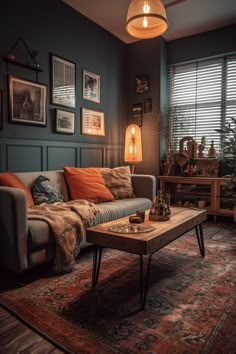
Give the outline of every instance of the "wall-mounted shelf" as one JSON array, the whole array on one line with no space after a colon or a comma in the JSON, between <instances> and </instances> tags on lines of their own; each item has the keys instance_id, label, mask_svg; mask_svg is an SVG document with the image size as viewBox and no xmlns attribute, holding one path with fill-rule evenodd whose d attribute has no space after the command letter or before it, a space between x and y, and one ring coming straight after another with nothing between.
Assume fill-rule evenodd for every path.
<instances>
[{"instance_id":1,"label":"wall-mounted shelf","mask_svg":"<svg viewBox=\"0 0 236 354\"><path fill-rule=\"evenodd\" d=\"M36 72L42 72L43 70L41 68L27 64L16 61L17 60L10 59L6 57L3 59L8 63L16 65L22 67L32 70Z\"/></svg>"}]
</instances>

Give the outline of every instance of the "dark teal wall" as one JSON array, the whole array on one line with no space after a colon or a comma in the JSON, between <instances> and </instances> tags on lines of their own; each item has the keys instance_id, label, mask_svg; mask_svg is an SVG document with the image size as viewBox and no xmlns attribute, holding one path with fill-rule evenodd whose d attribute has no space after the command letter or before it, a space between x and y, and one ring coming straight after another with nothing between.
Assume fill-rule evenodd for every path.
<instances>
[{"instance_id":1,"label":"dark teal wall","mask_svg":"<svg viewBox=\"0 0 236 354\"><path fill-rule=\"evenodd\" d=\"M157 112L160 112L161 108L165 103L167 98L167 87L166 83L167 78L166 73L166 43L162 37L136 42L128 46L128 59L129 81L129 119L131 122L131 113L132 105L138 103L143 104L145 98L152 98L152 113L143 113L143 125L141 129L143 148L143 162L136 165L136 171L139 173L149 173L155 175L159 175L160 149L160 144L157 120ZM149 77L150 85L149 93L135 94L135 77L138 75L146 75Z\"/></svg>"},{"instance_id":2,"label":"dark teal wall","mask_svg":"<svg viewBox=\"0 0 236 354\"><path fill-rule=\"evenodd\" d=\"M168 50L168 65L189 61L221 55L229 53L236 51L236 24L226 27L192 36L187 37L172 41L168 42L167 48Z\"/></svg>"},{"instance_id":3,"label":"dark teal wall","mask_svg":"<svg viewBox=\"0 0 236 354\"><path fill-rule=\"evenodd\" d=\"M124 130L127 123L127 93L128 89L126 79L126 58L127 46L115 37L71 8L60 0L41 0L37 2L29 0L9 0L1 2L0 8L0 88L3 92L3 129L0 133L1 170L6 170L9 165L16 170L20 167L13 149L9 154L8 144L11 144L12 139L18 139L19 146L29 141L31 146L37 139L43 149L54 140L56 146L66 146L72 143L75 149L82 145L89 147L90 144L96 144L100 148L109 148L109 152L115 150L115 158L105 156L102 161L96 161L97 165L111 159L115 164L122 163L122 153L119 154L119 160L117 160L117 149L122 151L122 143L124 139ZM39 76L39 82L47 84L48 88L48 99L47 124L46 128L12 124L8 123L7 69L3 58L20 35L24 38L29 47L39 51L39 63L43 71ZM55 133L53 113L56 106L50 105L50 70L49 53L53 53L76 63L76 133L70 136ZM80 114L81 107L105 112L105 137L81 135L80 131L81 127ZM96 103L82 99L82 69L101 75L101 98L100 103ZM35 73L27 69L22 68L9 64L9 74L35 81ZM41 167L43 168L52 165L50 161L44 161L44 156L39 153L38 158L42 159L35 166L30 153L28 155L24 148L24 154L29 158L28 169ZM62 161L57 157L58 163L55 167L60 168L67 158L64 152ZM81 164L80 160L76 157L76 163ZM68 163L72 161L68 153Z\"/></svg>"},{"instance_id":4,"label":"dark teal wall","mask_svg":"<svg viewBox=\"0 0 236 354\"><path fill-rule=\"evenodd\" d=\"M131 120L131 110L132 104L143 103L145 98L152 98L152 114L143 114L142 136L143 140L143 162L136 165L136 172L141 173L151 173L155 175L159 174L159 163L164 156L163 143L160 139L156 122L156 113L165 109L167 102L167 65L229 53L236 50L236 25L166 43L162 38L141 41L126 45L106 31L71 8L60 0L41 0L37 2L30 0L9 0L1 2L0 8L0 88L3 92L3 128L0 132L0 170L27 171L60 168L64 165L87 166L114 166L123 163L123 148L125 128ZM77 87L76 96L76 133L70 136L54 133L53 111L57 107L51 105L48 98L48 119L46 128L19 125L8 123L7 70L3 58L19 36L23 37L31 48L39 50L39 63L43 71L39 76L39 81L48 85L48 97L50 93L50 78L49 53L53 53L72 61L76 62L76 83ZM81 107L104 111L106 136L100 137L81 135L80 130L80 113ZM82 99L82 69L101 75L101 103L97 104ZM135 94L135 79L136 75L148 75L150 80L150 91L146 94ZM34 72L11 65L8 73L30 80L35 80Z\"/></svg>"}]
</instances>

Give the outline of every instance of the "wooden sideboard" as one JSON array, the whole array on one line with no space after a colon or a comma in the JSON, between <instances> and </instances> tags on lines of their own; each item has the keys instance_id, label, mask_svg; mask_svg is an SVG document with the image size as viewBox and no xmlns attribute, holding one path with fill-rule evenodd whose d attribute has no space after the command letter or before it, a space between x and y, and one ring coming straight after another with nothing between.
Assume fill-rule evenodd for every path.
<instances>
[{"instance_id":1,"label":"wooden sideboard","mask_svg":"<svg viewBox=\"0 0 236 354\"><path fill-rule=\"evenodd\" d=\"M158 176L161 191L164 195L166 192L170 192L171 205L176 205L190 207L196 207L206 209L209 215L213 215L216 221L216 216L232 216L232 218L234 214L233 207L235 201L228 197L224 196L223 190L229 179L225 178L197 177L166 176Z\"/></svg>"}]
</instances>

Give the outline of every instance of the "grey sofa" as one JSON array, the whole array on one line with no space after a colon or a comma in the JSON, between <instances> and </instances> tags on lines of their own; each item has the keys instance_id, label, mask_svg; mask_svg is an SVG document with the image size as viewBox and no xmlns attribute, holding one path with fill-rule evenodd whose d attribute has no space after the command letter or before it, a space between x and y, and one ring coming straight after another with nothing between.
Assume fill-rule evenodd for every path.
<instances>
[{"instance_id":1,"label":"grey sofa","mask_svg":"<svg viewBox=\"0 0 236 354\"><path fill-rule=\"evenodd\" d=\"M0 267L16 273L20 273L34 267L42 264L53 259L55 250L55 240L47 223L40 220L27 220L27 206L26 193L22 190L16 188L4 187L0 187ZM149 209L156 192L156 180L154 176L146 175L132 175L132 181L136 198L132 198L97 204L98 212L94 224L102 223L120 218L134 213L139 209ZM69 201L68 189L64 177L63 171L46 171L42 172L38 172L16 173L22 182L30 189L36 179L40 174L50 178L51 182L56 184L61 193L64 195L65 201ZM89 245L84 239L79 247L83 248Z\"/></svg>"}]
</instances>

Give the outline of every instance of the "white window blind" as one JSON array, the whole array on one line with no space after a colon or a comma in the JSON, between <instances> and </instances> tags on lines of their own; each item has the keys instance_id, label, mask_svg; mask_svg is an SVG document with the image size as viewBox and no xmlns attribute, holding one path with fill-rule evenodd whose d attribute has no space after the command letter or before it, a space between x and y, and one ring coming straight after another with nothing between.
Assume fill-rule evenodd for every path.
<instances>
[{"instance_id":1,"label":"white window blind","mask_svg":"<svg viewBox=\"0 0 236 354\"><path fill-rule=\"evenodd\" d=\"M236 55L222 58L169 67L168 83L169 99L169 109L172 129L171 136L172 150L179 151L179 140L186 136L191 136L197 143L201 142L202 137L205 137L207 142L207 150L210 146L211 140L214 140L214 145L217 152L221 151L222 136L214 129L220 129L226 120L232 116L236 118Z\"/></svg>"}]
</instances>

